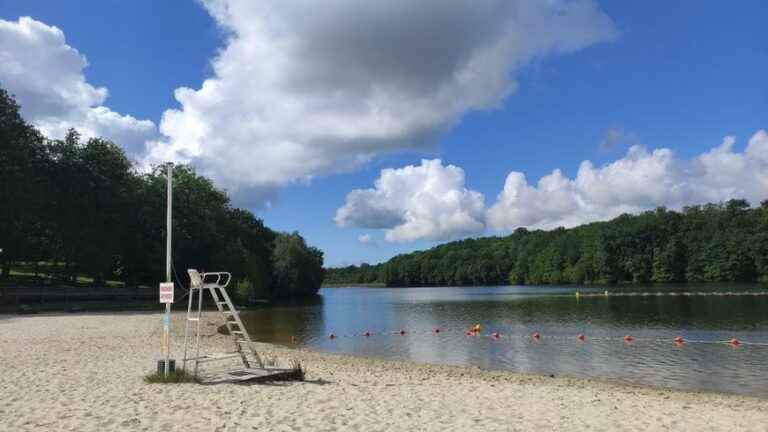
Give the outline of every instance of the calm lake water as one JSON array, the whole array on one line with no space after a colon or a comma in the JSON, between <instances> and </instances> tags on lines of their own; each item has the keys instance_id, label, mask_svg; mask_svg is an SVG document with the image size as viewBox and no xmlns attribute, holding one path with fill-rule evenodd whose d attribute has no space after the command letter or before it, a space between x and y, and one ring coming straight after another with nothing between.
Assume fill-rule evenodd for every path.
<instances>
[{"instance_id":1,"label":"calm lake water","mask_svg":"<svg viewBox=\"0 0 768 432\"><path fill-rule=\"evenodd\" d=\"M320 351L492 369L604 379L660 387L723 392L768 397L768 296L717 296L575 297L573 287L506 287L433 288L323 288L316 299L305 304L273 306L249 310L242 315L253 338L288 345L293 335L298 344ZM466 336L467 328L477 323L481 324L483 337ZM711 343L732 338L764 345L743 344L735 348L726 343ZM746 290L766 290L765 286L721 287L727 291ZM676 346L672 341L677 335L695 341ZM625 334L635 337L631 344L623 341ZM530 336L536 330L542 338L538 342ZM586 336L584 343L576 340L579 332ZM690 285L683 289L693 291L704 290ZM499 339L489 335L498 331ZM648 291L633 287L630 291ZM367 330L371 337L360 335ZM408 333L400 336L400 328Z\"/></svg>"}]
</instances>

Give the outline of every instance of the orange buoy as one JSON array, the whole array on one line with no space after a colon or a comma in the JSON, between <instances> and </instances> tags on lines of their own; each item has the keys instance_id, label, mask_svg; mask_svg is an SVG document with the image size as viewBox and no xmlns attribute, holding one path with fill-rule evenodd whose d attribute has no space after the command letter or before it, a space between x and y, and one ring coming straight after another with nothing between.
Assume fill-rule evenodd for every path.
<instances>
[{"instance_id":1,"label":"orange buoy","mask_svg":"<svg viewBox=\"0 0 768 432\"><path fill-rule=\"evenodd\" d=\"M585 341L585 335L581 333L580 332L577 336L577 340L581 341L581 342Z\"/></svg>"},{"instance_id":2,"label":"orange buoy","mask_svg":"<svg viewBox=\"0 0 768 432\"><path fill-rule=\"evenodd\" d=\"M406 333L407 332L403 329L402 328L399 332L400 335L405 335Z\"/></svg>"},{"instance_id":3,"label":"orange buoy","mask_svg":"<svg viewBox=\"0 0 768 432\"><path fill-rule=\"evenodd\" d=\"M684 343L684 338L681 336L677 336L674 340L674 341L676 344L680 344Z\"/></svg>"},{"instance_id":4,"label":"orange buoy","mask_svg":"<svg viewBox=\"0 0 768 432\"><path fill-rule=\"evenodd\" d=\"M633 337L630 335L625 335L623 339L624 339L624 341L628 343L633 341Z\"/></svg>"},{"instance_id":5,"label":"orange buoy","mask_svg":"<svg viewBox=\"0 0 768 432\"><path fill-rule=\"evenodd\" d=\"M439 327L437 327L433 330L436 334L441 332L439 331L441 331Z\"/></svg>"},{"instance_id":6,"label":"orange buoy","mask_svg":"<svg viewBox=\"0 0 768 432\"><path fill-rule=\"evenodd\" d=\"M533 338L537 340L541 337L539 332L538 331L534 331L532 335Z\"/></svg>"},{"instance_id":7,"label":"orange buoy","mask_svg":"<svg viewBox=\"0 0 768 432\"><path fill-rule=\"evenodd\" d=\"M734 337L735 338L731 338L729 343L734 347L739 345L742 343L739 340Z\"/></svg>"},{"instance_id":8,"label":"orange buoy","mask_svg":"<svg viewBox=\"0 0 768 432\"><path fill-rule=\"evenodd\" d=\"M336 337L337 336L333 333L330 333L329 338L330 339L335 339Z\"/></svg>"},{"instance_id":9,"label":"orange buoy","mask_svg":"<svg viewBox=\"0 0 768 432\"><path fill-rule=\"evenodd\" d=\"M370 332L366 330L366 331L362 333L362 336L367 337L371 336L370 335Z\"/></svg>"}]
</instances>

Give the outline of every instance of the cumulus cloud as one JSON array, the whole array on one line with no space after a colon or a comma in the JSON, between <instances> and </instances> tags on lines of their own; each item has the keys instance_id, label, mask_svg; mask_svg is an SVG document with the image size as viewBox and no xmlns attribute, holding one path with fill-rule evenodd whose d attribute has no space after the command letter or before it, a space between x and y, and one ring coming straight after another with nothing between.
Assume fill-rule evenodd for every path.
<instances>
[{"instance_id":1,"label":"cumulus cloud","mask_svg":"<svg viewBox=\"0 0 768 432\"><path fill-rule=\"evenodd\" d=\"M142 120L115 112L103 105L108 95L108 90L103 87L95 87L87 82L82 70L88 65L85 57L66 43L64 33L59 29L28 17L21 17L15 22L0 19L0 85L16 97L22 109L22 115L49 137L61 139L69 128L75 128L86 138L102 136L123 145L130 154L137 155L143 152L145 141L156 135L155 124L148 120Z\"/></svg>"},{"instance_id":2,"label":"cumulus cloud","mask_svg":"<svg viewBox=\"0 0 768 432\"><path fill-rule=\"evenodd\" d=\"M376 246L376 242L375 242L370 234L362 234L358 236L358 239L359 243L365 246Z\"/></svg>"},{"instance_id":3,"label":"cumulus cloud","mask_svg":"<svg viewBox=\"0 0 768 432\"><path fill-rule=\"evenodd\" d=\"M203 4L228 36L226 44L212 61L213 75L197 89L179 87L174 94L181 107L165 111L159 128L165 138L151 142L147 162L173 159L192 163L230 190L241 188L262 190L328 173L347 170L381 153L407 149L424 149L434 145L435 139L468 111L496 107L515 90L514 73L525 64L548 55L572 52L616 36L613 23L592 0L547 1L395 0L369 2L353 0L255 2L248 0L202 0ZM383 225L390 226L402 216L373 209Z\"/></svg>"},{"instance_id":4,"label":"cumulus cloud","mask_svg":"<svg viewBox=\"0 0 768 432\"><path fill-rule=\"evenodd\" d=\"M399 169L383 169L372 189L354 190L347 195L346 204L337 210L335 220L337 226L385 229L385 240L392 242L405 242L419 239L438 240L449 240L481 233L484 229L484 197L478 192L466 189L463 169L452 165L444 166L440 159L423 160L419 166L410 165Z\"/></svg>"},{"instance_id":5,"label":"cumulus cloud","mask_svg":"<svg viewBox=\"0 0 768 432\"><path fill-rule=\"evenodd\" d=\"M751 136L744 152L734 151L735 137L727 136L720 145L690 160L683 160L676 157L670 149L663 148L649 151L639 145L632 146L623 158L601 167L596 167L589 161L582 162L574 179L566 178L559 169L540 179L536 185L530 185L521 172L510 172L497 201L487 212L487 220L490 227L501 230L510 230L521 227L549 229L561 226L569 227L593 221L610 219L624 213L635 213L661 206L678 209L687 205L724 201L733 198L745 198L755 205L768 197L768 133L763 129Z\"/></svg>"},{"instance_id":6,"label":"cumulus cloud","mask_svg":"<svg viewBox=\"0 0 768 432\"><path fill-rule=\"evenodd\" d=\"M373 188L353 190L347 195L345 204L336 211L335 222L340 227L356 227L385 230L385 239L390 242L405 242L419 239L434 240L449 240L481 234L488 228L509 232L517 228L544 229L574 226L595 221L607 220L625 213L636 213L662 206L678 210L685 206L743 198L755 205L768 198L768 132L759 129L748 141L745 150L734 151L736 140L731 136L725 137L720 145L691 159L679 159L670 149L662 148L650 151L639 145L632 146L623 158L599 167L588 161L582 162L574 179L567 178L559 168L543 177L534 185L528 183L522 172L510 172L494 205L486 209L483 194L466 188L463 169L452 165L443 166L440 160L423 160L420 166L408 166L397 169L383 169ZM359 241L364 244L370 237L360 236Z\"/></svg>"}]
</instances>

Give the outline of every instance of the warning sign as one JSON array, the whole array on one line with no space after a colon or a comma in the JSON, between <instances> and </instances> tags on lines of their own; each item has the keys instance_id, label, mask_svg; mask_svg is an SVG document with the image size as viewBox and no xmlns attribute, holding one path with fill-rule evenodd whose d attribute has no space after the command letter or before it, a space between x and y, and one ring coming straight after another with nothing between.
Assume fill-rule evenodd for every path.
<instances>
[{"instance_id":1,"label":"warning sign","mask_svg":"<svg viewBox=\"0 0 768 432\"><path fill-rule=\"evenodd\" d=\"M159 295L160 303L174 303L174 285L171 281L166 283L160 283L159 288Z\"/></svg>"}]
</instances>

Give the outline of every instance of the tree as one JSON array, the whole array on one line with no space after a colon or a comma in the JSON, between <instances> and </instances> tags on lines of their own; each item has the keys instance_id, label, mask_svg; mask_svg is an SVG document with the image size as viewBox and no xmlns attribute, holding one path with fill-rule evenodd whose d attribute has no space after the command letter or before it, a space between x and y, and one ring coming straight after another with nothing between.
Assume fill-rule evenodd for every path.
<instances>
[{"instance_id":1,"label":"tree","mask_svg":"<svg viewBox=\"0 0 768 432\"><path fill-rule=\"evenodd\" d=\"M275 244L272 256L272 263L274 271L272 297L291 297L317 293L323 281L323 254L319 249L307 246L304 240L297 232L289 234L279 234L275 239Z\"/></svg>"}]
</instances>

